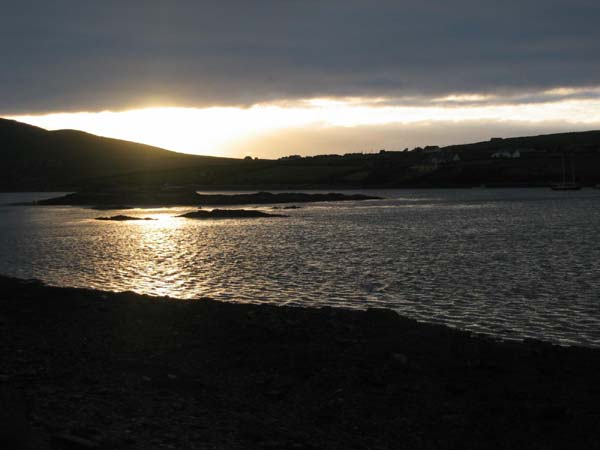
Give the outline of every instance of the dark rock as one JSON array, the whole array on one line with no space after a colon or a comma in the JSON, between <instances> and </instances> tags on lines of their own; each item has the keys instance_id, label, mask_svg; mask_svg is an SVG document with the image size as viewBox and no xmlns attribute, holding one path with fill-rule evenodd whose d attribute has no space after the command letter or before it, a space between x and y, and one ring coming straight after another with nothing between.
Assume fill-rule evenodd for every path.
<instances>
[{"instance_id":1,"label":"dark rock","mask_svg":"<svg viewBox=\"0 0 600 450\"><path fill-rule=\"evenodd\" d=\"M183 214L177 217L197 219L223 219L246 218L282 217L288 217L283 215L270 214L256 210L234 210L236 209L227 210L215 209L211 211L199 210Z\"/></svg>"},{"instance_id":2,"label":"dark rock","mask_svg":"<svg viewBox=\"0 0 600 450\"><path fill-rule=\"evenodd\" d=\"M15 390L7 388L0 388L0 448L5 449L13 449L18 450L33 449L31 442L31 428L29 422L29 406L23 394Z\"/></svg>"},{"instance_id":3,"label":"dark rock","mask_svg":"<svg viewBox=\"0 0 600 450\"><path fill-rule=\"evenodd\" d=\"M399 322L399 315L394 311L390 309L376 308L370 308L365 311L365 317L369 324L373 326L380 327L384 327L393 326Z\"/></svg>"},{"instance_id":4,"label":"dark rock","mask_svg":"<svg viewBox=\"0 0 600 450\"><path fill-rule=\"evenodd\" d=\"M234 194L230 195L220 194L212 194L198 195L200 203L204 205L235 205L258 204L291 203L319 202L338 201L354 201L374 199L381 199L381 197L370 196L359 194L325 193L327 194L315 193L280 193L258 192L251 194Z\"/></svg>"},{"instance_id":5,"label":"dark rock","mask_svg":"<svg viewBox=\"0 0 600 450\"><path fill-rule=\"evenodd\" d=\"M61 448L66 449L72 450L85 449L95 449L99 448L99 444L95 442L88 439L65 433L53 435L53 441L61 445Z\"/></svg>"},{"instance_id":6,"label":"dark rock","mask_svg":"<svg viewBox=\"0 0 600 450\"><path fill-rule=\"evenodd\" d=\"M96 205L91 207L91 209L96 210L102 210L100 211L107 210L122 210L133 209L133 207L132 206L120 205Z\"/></svg>"},{"instance_id":7,"label":"dark rock","mask_svg":"<svg viewBox=\"0 0 600 450\"><path fill-rule=\"evenodd\" d=\"M539 410L539 417L543 419L543 420L552 421L564 420L568 413L568 409L563 405L546 405Z\"/></svg>"},{"instance_id":8,"label":"dark rock","mask_svg":"<svg viewBox=\"0 0 600 450\"><path fill-rule=\"evenodd\" d=\"M409 361L407 356L405 354L399 353L394 353L392 356L393 360L398 364L402 366L407 365Z\"/></svg>"},{"instance_id":9,"label":"dark rock","mask_svg":"<svg viewBox=\"0 0 600 450\"><path fill-rule=\"evenodd\" d=\"M353 201L375 199L381 199L379 197L356 194L329 193L325 194L315 193L280 193L260 192L249 194L197 194L195 190L187 188L173 191L155 190L126 190L94 191L84 191L65 195L65 196L37 201L37 205L95 205L94 208L112 209L111 206L128 205L147 206L151 205L158 206L237 205L294 203L336 201Z\"/></svg>"},{"instance_id":10,"label":"dark rock","mask_svg":"<svg viewBox=\"0 0 600 450\"><path fill-rule=\"evenodd\" d=\"M143 218L130 216L122 215L115 215L117 216L104 217L100 217L96 218L96 220L109 221L128 221L147 220L155 220L157 219L147 218Z\"/></svg>"}]
</instances>

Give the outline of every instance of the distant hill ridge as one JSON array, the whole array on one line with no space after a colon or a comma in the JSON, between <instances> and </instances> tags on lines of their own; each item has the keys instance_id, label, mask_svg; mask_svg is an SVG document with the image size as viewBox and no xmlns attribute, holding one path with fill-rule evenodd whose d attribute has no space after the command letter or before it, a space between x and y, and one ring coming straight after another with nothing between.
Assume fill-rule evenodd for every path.
<instances>
[{"instance_id":1,"label":"distant hill ridge","mask_svg":"<svg viewBox=\"0 0 600 450\"><path fill-rule=\"evenodd\" d=\"M543 186L561 180L563 154L568 154L579 182L589 185L600 184L600 131L575 132L512 138L495 138L482 142L442 147L428 147L411 151L385 151L375 154L322 155L311 157L295 157L277 160L247 160L190 155L141 144L98 136L74 130L51 131L10 120L0 119L0 191L51 190L98 190L115 188L159 187L163 189L193 185L200 189L262 189L439 187L498 186ZM512 154L518 149L518 158L495 157L497 153Z\"/></svg>"},{"instance_id":2,"label":"distant hill ridge","mask_svg":"<svg viewBox=\"0 0 600 450\"><path fill-rule=\"evenodd\" d=\"M75 187L95 179L123 174L179 168L189 166L201 166L227 163L231 159L205 156L198 156L174 152L151 146L115 139L102 137L76 130L64 130L50 131L12 120L0 119L0 156L1 172L0 189L22 189L29 188L42 189L46 188Z\"/></svg>"},{"instance_id":3,"label":"distant hill ridge","mask_svg":"<svg viewBox=\"0 0 600 450\"><path fill-rule=\"evenodd\" d=\"M554 150L568 150L578 146L583 146L587 145L600 146L600 130L590 130L592 131L559 133L521 137L501 138L493 138L489 140L475 143L446 146L445 150L453 151L476 150L495 150L506 147L527 147L539 149Z\"/></svg>"}]
</instances>

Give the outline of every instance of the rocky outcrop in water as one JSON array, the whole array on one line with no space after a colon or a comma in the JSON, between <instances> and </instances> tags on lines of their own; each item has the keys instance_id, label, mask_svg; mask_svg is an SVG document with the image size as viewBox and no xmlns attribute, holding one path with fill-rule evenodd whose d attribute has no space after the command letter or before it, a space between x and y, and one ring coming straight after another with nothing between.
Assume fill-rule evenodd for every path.
<instances>
[{"instance_id":1,"label":"rocky outcrop in water","mask_svg":"<svg viewBox=\"0 0 600 450\"><path fill-rule=\"evenodd\" d=\"M324 193L282 193L258 192L250 194L206 194L198 196L202 205L229 205L262 204L295 203L318 202L343 201L358 201L376 199L381 199L381 197L371 196L360 194Z\"/></svg>"},{"instance_id":2,"label":"rocky outcrop in water","mask_svg":"<svg viewBox=\"0 0 600 450\"><path fill-rule=\"evenodd\" d=\"M375 199L381 199L379 197L357 194L327 193L279 193L261 192L246 194L198 194L192 189L178 189L176 190L112 190L103 192L87 191L78 192L55 198L40 200L35 204L42 205L66 205L83 206L94 205L94 209L113 209L112 206L117 205L153 206L200 206L267 204L341 201L357 201Z\"/></svg>"},{"instance_id":3,"label":"rocky outcrop in water","mask_svg":"<svg viewBox=\"0 0 600 450\"><path fill-rule=\"evenodd\" d=\"M178 216L176 217L181 217L195 219L225 219L248 218L288 217L284 215L274 214L269 214L261 211L255 210L231 209L227 210L215 209L211 211L199 210L187 213Z\"/></svg>"},{"instance_id":4,"label":"rocky outcrop in water","mask_svg":"<svg viewBox=\"0 0 600 450\"><path fill-rule=\"evenodd\" d=\"M149 218L145 217L145 218L129 216L125 215L114 215L116 216L104 217L100 217L96 218L96 220L107 221L134 221L155 220L157 219Z\"/></svg>"},{"instance_id":5,"label":"rocky outcrop in water","mask_svg":"<svg viewBox=\"0 0 600 450\"><path fill-rule=\"evenodd\" d=\"M114 205L147 206L195 206L199 205L198 193L191 189L174 190L136 189L126 190L117 189L105 191L83 191L69 194L59 197L37 201L36 204L41 205L56 205L89 206L93 205L95 209L102 207L109 209Z\"/></svg>"},{"instance_id":6,"label":"rocky outcrop in water","mask_svg":"<svg viewBox=\"0 0 600 450\"><path fill-rule=\"evenodd\" d=\"M133 207L132 206L122 205L112 205L108 204L110 205L96 205L91 207L90 209L102 211L113 210L124 210L133 209Z\"/></svg>"}]
</instances>

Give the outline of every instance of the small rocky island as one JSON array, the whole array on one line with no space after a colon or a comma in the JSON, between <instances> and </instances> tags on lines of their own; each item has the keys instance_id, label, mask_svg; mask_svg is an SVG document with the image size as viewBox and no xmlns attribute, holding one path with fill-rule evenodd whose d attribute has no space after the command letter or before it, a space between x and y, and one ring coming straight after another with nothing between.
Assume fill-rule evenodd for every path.
<instances>
[{"instance_id":1,"label":"small rocky island","mask_svg":"<svg viewBox=\"0 0 600 450\"><path fill-rule=\"evenodd\" d=\"M94 220L109 221L139 221L156 220L156 219L145 217L143 218L124 215L114 215L116 216L104 217L99 217Z\"/></svg>"},{"instance_id":2,"label":"small rocky island","mask_svg":"<svg viewBox=\"0 0 600 450\"><path fill-rule=\"evenodd\" d=\"M289 206L275 206L271 208L275 210L280 209L288 210L293 209L298 209L302 208L300 206L293 205Z\"/></svg>"},{"instance_id":3,"label":"small rocky island","mask_svg":"<svg viewBox=\"0 0 600 450\"><path fill-rule=\"evenodd\" d=\"M371 196L360 194L324 193L304 193L298 192L284 193L258 192L249 194L207 194L199 195L201 204L206 205L234 205L257 204L303 203L312 202L353 201L357 201L381 199L381 197Z\"/></svg>"},{"instance_id":4,"label":"small rocky island","mask_svg":"<svg viewBox=\"0 0 600 450\"><path fill-rule=\"evenodd\" d=\"M124 210L135 209L131 206L125 205L114 205L109 204L105 205L95 205L90 208L90 209L95 210L105 211L110 210Z\"/></svg>"},{"instance_id":5,"label":"small rocky island","mask_svg":"<svg viewBox=\"0 0 600 450\"><path fill-rule=\"evenodd\" d=\"M358 201L380 199L380 197L357 194L327 193L305 193L299 192L283 193L260 192L244 194L198 194L194 188L182 188L180 189L115 189L104 191L82 191L36 202L37 205L56 205L91 206L95 209L123 209L112 207L116 205L141 206L160 206L164 207L177 206L201 206L267 204L304 203L309 202Z\"/></svg>"},{"instance_id":6,"label":"small rocky island","mask_svg":"<svg viewBox=\"0 0 600 450\"><path fill-rule=\"evenodd\" d=\"M203 210L199 210L190 212L177 216L178 217L197 219L224 219L247 218L262 218L287 217L286 215L271 214L256 210L232 209L214 209L210 211Z\"/></svg>"}]
</instances>

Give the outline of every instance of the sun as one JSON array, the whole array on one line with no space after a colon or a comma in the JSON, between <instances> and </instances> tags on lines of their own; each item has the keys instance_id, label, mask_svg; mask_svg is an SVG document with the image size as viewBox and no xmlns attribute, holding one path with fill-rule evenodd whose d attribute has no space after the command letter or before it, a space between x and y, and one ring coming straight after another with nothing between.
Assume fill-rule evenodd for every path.
<instances>
[{"instance_id":1,"label":"sun","mask_svg":"<svg viewBox=\"0 0 600 450\"><path fill-rule=\"evenodd\" d=\"M249 107L217 106L204 108L154 107L124 111L61 113L10 117L16 120L52 130L69 128L81 130L98 135L142 143L180 152L204 155L242 157L250 154L259 156L269 149L260 148L262 137L300 128L315 130L325 128L367 127L389 124L410 124L443 122L464 123L482 121L516 121L532 123L543 122L597 123L600 119L600 100L565 100L528 104L495 103L485 96L463 96L455 95L432 100L428 103L412 104L391 103L382 98L319 98L293 101L258 104ZM254 142L250 147L246 142Z\"/></svg>"}]
</instances>

